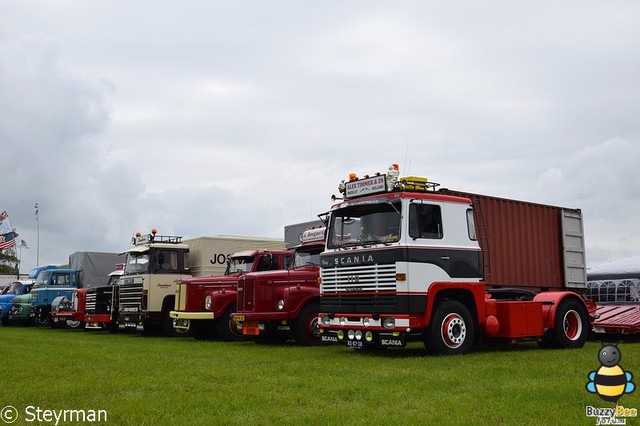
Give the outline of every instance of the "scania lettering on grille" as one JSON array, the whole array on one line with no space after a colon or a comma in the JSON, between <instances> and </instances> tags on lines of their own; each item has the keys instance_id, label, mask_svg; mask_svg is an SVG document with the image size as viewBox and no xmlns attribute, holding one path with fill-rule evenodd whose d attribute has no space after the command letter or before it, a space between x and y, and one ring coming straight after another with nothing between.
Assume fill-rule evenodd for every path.
<instances>
[{"instance_id":1,"label":"scania lettering on grille","mask_svg":"<svg viewBox=\"0 0 640 426\"><path fill-rule=\"evenodd\" d=\"M359 255L353 255L349 256L337 257L334 260L334 265L336 266L355 265L365 263L370 263L374 262L373 255L369 254L361 254Z\"/></svg>"}]
</instances>

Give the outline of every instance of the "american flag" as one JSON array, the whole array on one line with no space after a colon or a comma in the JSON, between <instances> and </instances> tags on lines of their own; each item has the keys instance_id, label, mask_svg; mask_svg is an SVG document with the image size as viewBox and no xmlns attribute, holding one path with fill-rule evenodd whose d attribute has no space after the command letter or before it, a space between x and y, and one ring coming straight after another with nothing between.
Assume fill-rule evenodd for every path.
<instances>
[{"instance_id":1,"label":"american flag","mask_svg":"<svg viewBox=\"0 0 640 426\"><path fill-rule=\"evenodd\" d=\"M0 236L0 250L5 250L11 247L15 246L15 236L13 232L11 232Z\"/></svg>"},{"instance_id":2,"label":"american flag","mask_svg":"<svg viewBox=\"0 0 640 426\"><path fill-rule=\"evenodd\" d=\"M3 211L0 215L0 235L3 235L13 231L10 220L6 211Z\"/></svg>"}]
</instances>

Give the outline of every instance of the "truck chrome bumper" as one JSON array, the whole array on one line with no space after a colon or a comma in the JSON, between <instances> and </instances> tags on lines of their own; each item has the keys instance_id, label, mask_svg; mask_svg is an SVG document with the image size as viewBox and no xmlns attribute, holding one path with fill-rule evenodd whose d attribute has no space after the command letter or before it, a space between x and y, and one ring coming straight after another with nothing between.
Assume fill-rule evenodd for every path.
<instances>
[{"instance_id":1,"label":"truck chrome bumper","mask_svg":"<svg viewBox=\"0 0 640 426\"><path fill-rule=\"evenodd\" d=\"M192 312L174 311L170 311L169 316L174 319L197 320L209 320L215 318L214 312Z\"/></svg>"}]
</instances>

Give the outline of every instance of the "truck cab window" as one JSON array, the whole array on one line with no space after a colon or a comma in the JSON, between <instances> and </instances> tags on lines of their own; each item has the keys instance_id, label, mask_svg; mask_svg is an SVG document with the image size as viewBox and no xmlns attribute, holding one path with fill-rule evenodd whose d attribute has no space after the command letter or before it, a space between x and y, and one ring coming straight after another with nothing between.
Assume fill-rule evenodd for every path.
<instances>
[{"instance_id":1,"label":"truck cab window","mask_svg":"<svg viewBox=\"0 0 640 426\"><path fill-rule=\"evenodd\" d=\"M231 273L242 272L247 272L251 271L254 259L254 256L243 256L241 257L233 257L229 260L225 274L226 275Z\"/></svg>"},{"instance_id":2,"label":"truck cab window","mask_svg":"<svg viewBox=\"0 0 640 426\"><path fill-rule=\"evenodd\" d=\"M350 246L373 244L392 243L399 241L400 235L401 213L401 203L377 203L352 206L336 211L332 215L328 233L330 237L328 244L329 248L345 247Z\"/></svg>"},{"instance_id":3,"label":"truck cab window","mask_svg":"<svg viewBox=\"0 0 640 426\"><path fill-rule=\"evenodd\" d=\"M177 271L178 267L178 255L177 251L173 250L156 250L153 254L153 267L156 272L173 272Z\"/></svg>"},{"instance_id":4,"label":"truck cab window","mask_svg":"<svg viewBox=\"0 0 640 426\"><path fill-rule=\"evenodd\" d=\"M149 252L137 253L131 252L127 254L127 259L125 265L124 275L138 274L143 273L147 273L149 264Z\"/></svg>"},{"instance_id":5,"label":"truck cab window","mask_svg":"<svg viewBox=\"0 0 640 426\"><path fill-rule=\"evenodd\" d=\"M410 213L409 218L410 226L410 237L414 239L420 238L429 239L443 239L443 233L442 218L440 206L427 204L419 204L415 203L410 205Z\"/></svg>"},{"instance_id":6,"label":"truck cab window","mask_svg":"<svg viewBox=\"0 0 640 426\"><path fill-rule=\"evenodd\" d=\"M55 285L62 285L67 286L70 284L69 281L69 276L65 274L66 275L55 274L53 278L53 280L52 284Z\"/></svg>"},{"instance_id":7,"label":"truck cab window","mask_svg":"<svg viewBox=\"0 0 640 426\"><path fill-rule=\"evenodd\" d=\"M278 269L278 266L277 257L275 258L270 254L266 255L264 255L260 256L258 265L257 266L256 271L264 271Z\"/></svg>"},{"instance_id":8,"label":"truck cab window","mask_svg":"<svg viewBox=\"0 0 640 426\"><path fill-rule=\"evenodd\" d=\"M467 221L468 233L470 240L474 240L473 241L477 240L474 215L472 209L468 209L467 212Z\"/></svg>"}]
</instances>

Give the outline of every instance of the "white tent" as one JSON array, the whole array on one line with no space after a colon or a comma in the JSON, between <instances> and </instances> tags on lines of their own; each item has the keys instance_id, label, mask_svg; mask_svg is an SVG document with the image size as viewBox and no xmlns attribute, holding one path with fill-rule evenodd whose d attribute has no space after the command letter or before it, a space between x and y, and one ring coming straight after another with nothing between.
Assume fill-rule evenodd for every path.
<instances>
[{"instance_id":1,"label":"white tent","mask_svg":"<svg viewBox=\"0 0 640 426\"><path fill-rule=\"evenodd\" d=\"M614 261L592 268L587 271L588 280L587 285L586 297L596 302L627 302L636 303L640 302L640 256L627 258Z\"/></svg>"},{"instance_id":2,"label":"white tent","mask_svg":"<svg viewBox=\"0 0 640 426\"><path fill-rule=\"evenodd\" d=\"M591 268L587 272L588 280L606 280L623 279L640 278L640 255L622 259L621 259Z\"/></svg>"}]
</instances>

